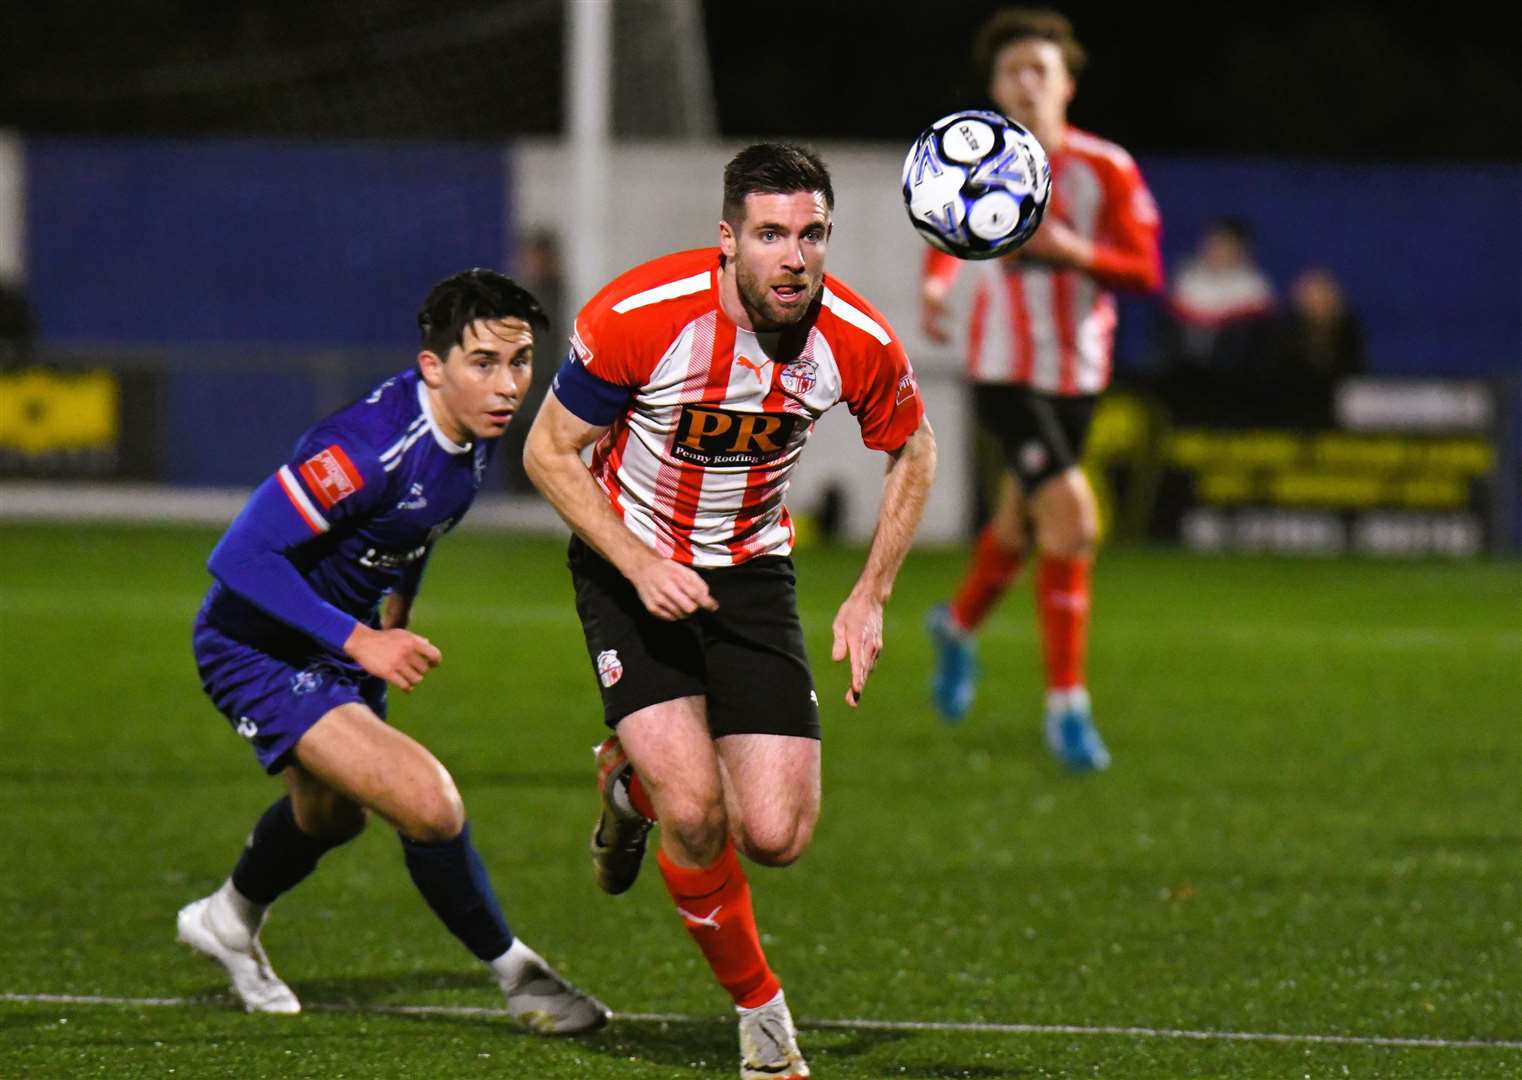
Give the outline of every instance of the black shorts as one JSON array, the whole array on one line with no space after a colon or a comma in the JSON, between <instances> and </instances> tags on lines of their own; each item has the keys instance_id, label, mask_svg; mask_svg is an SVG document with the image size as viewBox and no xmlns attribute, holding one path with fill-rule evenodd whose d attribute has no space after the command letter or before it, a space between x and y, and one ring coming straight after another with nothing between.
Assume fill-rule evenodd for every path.
<instances>
[{"instance_id":1,"label":"black shorts","mask_svg":"<svg viewBox=\"0 0 1522 1080\"><path fill-rule=\"evenodd\" d=\"M975 412L979 425L998 442L1008 466L1018 477L1024 494L1031 495L1046 481L1080 462L1098 395L1064 396L1046 394L1023 385L975 383L973 387Z\"/></svg>"},{"instance_id":2,"label":"black shorts","mask_svg":"<svg viewBox=\"0 0 1522 1080\"><path fill-rule=\"evenodd\" d=\"M567 556L589 655L601 688L605 724L614 729L625 716L651 705L688 696L706 697L709 729L714 739L729 734L756 733L821 738L818 705L796 605L795 577L792 562L786 557L760 557L734 567L699 569L720 609L715 612L702 611L677 622L661 620L648 612L630 581L581 540L573 536Z\"/></svg>"}]
</instances>

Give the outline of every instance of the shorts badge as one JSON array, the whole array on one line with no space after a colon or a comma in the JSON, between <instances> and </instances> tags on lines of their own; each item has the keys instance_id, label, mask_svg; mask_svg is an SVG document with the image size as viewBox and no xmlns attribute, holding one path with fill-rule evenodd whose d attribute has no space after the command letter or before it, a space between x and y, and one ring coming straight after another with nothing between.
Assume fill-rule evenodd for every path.
<instances>
[{"instance_id":1,"label":"shorts badge","mask_svg":"<svg viewBox=\"0 0 1522 1080\"><path fill-rule=\"evenodd\" d=\"M605 688L610 688L621 679L623 672L623 666L615 650L611 649L599 653L596 659L596 667L600 683Z\"/></svg>"},{"instance_id":2,"label":"shorts badge","mask_svg":"<svg viewBox=\"0 0 1522 1080\"><path fill-rule=\"evenodd\" d=\"M1040 472L1047 465L1048 457L1046 448L1040 441L1032 440L1022 446L1019 452L1020 461L1021 465L1026 472L1032 474Z\"/></svg>"},{"instance_id":3,"label":"shorts badge","mask_svg":"<svg viewBox=\"0 0 1522 1080\"><path fill-rule=\"evenodd\" d=\"M315 666L296 673L291 680L292 693L298 696L309 694L319 688L322 684L322 674Z\"/></svg>"}]
</instances>

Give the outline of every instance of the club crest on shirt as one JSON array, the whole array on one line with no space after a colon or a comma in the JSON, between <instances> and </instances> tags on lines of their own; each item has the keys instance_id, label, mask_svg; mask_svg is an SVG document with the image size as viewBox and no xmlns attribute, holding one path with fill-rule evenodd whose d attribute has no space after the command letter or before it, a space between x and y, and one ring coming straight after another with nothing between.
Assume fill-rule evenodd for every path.
<instances>
[{"instance_id":1,"label":"club crest on shirt","mask_svg":"<svg viewBox=\"0 0 1522 1080\"><path fill-rule=\"evenodd\" d=\"M610 649L599 653L596 659L596 667L599 680L603 687L610 688L620 680L623 674L623 666L616 650Z\"/></svg>"},{"instance_id":2,"label":"club crest on shirt","mask_svg":"<svg viewBox=\"0 0 1522 1080\"><path fill-rule=\"evenodd\" d=\"M816 385L818 366L813 360L800 359L782 368L779 378L784 389L791 394L802 396L810 392Z\"/></svg>"}]
</instances>

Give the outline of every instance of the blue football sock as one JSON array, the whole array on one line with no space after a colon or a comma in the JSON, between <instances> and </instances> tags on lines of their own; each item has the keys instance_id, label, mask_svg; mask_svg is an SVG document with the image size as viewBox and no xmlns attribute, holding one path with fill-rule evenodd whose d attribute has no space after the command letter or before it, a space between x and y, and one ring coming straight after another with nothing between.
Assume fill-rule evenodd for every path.
<instances>
[{"instance_id":1,"label":"blue football sock","mask_svg":"<svg viewBox=\"0 0 1522 1080\"><path fill-rule=\"evenodd\" d=\"M257 824L232 874L233 885L242 896L259 905L267 905L300 882L312 872L322 854L338 844L316 838L302 831L295 820L290 797L286 795L268 808Z\"/></svg>"},{"instance_id":2,"label":"blue football sock","mask_svg":"<svg viewBox=\"0 0 1522 1080\"><path fill-rule=\"evenodd\" d=\"M504 954L513 944L513 936L503 915L481 859L470 839L468 822L459 835L447 842L424 843L401 836L406 865L415 884L432 910L451 932L478 958L488 963Z\"/></svg>"}]
</instances>

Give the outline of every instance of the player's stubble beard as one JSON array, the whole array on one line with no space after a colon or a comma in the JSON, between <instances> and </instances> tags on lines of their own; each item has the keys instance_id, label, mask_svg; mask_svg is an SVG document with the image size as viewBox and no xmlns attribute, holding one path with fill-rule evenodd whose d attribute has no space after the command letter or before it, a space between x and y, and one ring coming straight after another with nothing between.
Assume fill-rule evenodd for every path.
<instances>
[{"instance_id":1,"label":"player's stubble beard","mask_svg":"<svg viewBox=\"0 0 1522 1080\"><path fill-rule=\"evenodd\" d=\"M785 329L802 321L819 293L822 283L822 274L819 281L809 281L807 274L789 277L785 283L801 285L807 292L806 300L790 308L784 308L775 303L770 290L772 284L780 284L785 282L764 282L749 270L742 258L734 259L737 290L742 304L751 318L754 330L763 331Z\"/></svg>"}]
</instances>

